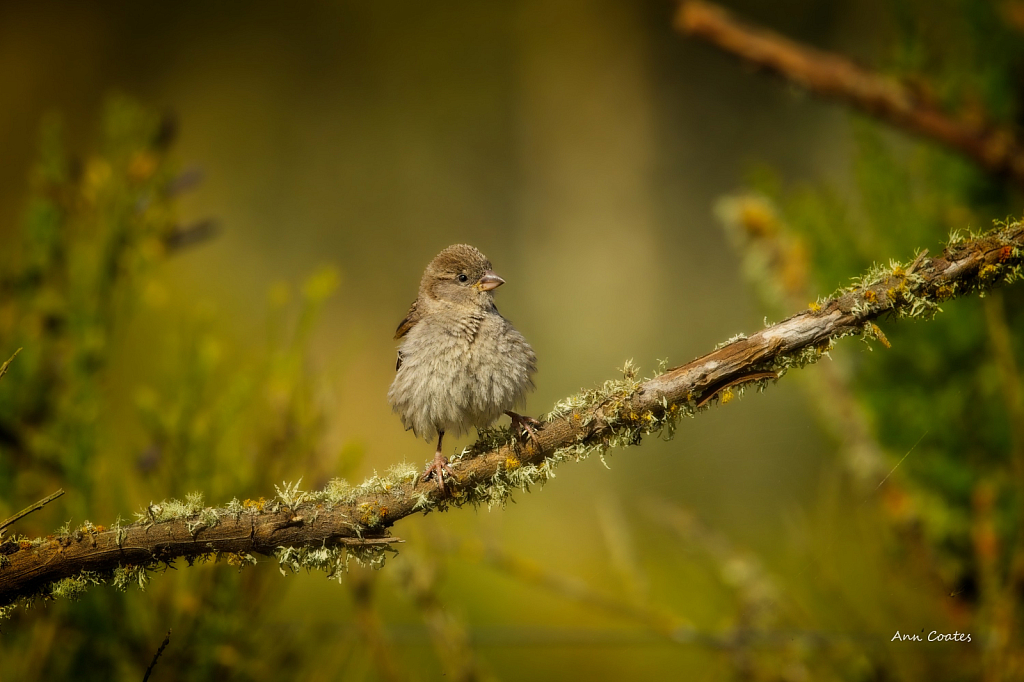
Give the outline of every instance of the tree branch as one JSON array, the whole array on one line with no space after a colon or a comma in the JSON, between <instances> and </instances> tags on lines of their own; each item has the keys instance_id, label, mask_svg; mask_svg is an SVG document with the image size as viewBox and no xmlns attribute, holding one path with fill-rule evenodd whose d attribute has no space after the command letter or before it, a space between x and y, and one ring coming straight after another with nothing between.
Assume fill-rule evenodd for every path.
<instances>
[{"instance_id":1,"label":"tree branch","mask_svg":"<svg viewBox=\"0 0 1024 682\"><path fill-rule=\"evenodd\" d=\"M719 6L699 0L688 0L680 5L675 21L676 28L684 34L704 40L757 68L766 70L802 87L817 96L841 102L911 133L937 141L965 156L993 175L1009 178L1019 186L1024 187L1024 145L1015 133L988 123L979 124L957 119L940 109L913 89L892 79L864 68L843 56L809 47L767 30L740 22Z\"/></svg>"},{"instance_id":2,"label":"tree branch","mask_svg":"<svg viewBox=\"0 0 1024 682\"><path fill-rule=\"evenodd\" d=\"M406 516L466 505L503 504L515 490L527 490L548 480L556 464L638 442L646 435L672 429L678 418L711 408L706 398L724 389L742 391L737 383L765 387L769 376L781 377L790 369L816 362L842 336L880 337L875 321L882 317L928 319L939 311L940 302L1021 279L1024 262L1024 223L1014 223L966 240L954 235L939 258L917 257L910 266L877 267L831 297L749 337L739 336L706 355L641 382L627 364L624 378L559 402L535 439L525 444L513 441L506 429L483 430L477 443L454 457L448 497L442 496L433 482L421 483L418 470L404 464L355 488L337 479L320 491L300 492L297 485L280 488L276 500L234 501L222 508L204 507L200 494L147 507L133 524L106 529L87 523L77 530L35 540L24 539L0 544L0 607L22 598L75 595L88 585L108 580L118 587L146 583L148 570L182 557L188 560L226 558L229 564L243 566L257 561L252 554L275 555L282 569L318 568L339 575L350 557L380 565L391 542L390 527Z\"/></svg>"}]
</instances>

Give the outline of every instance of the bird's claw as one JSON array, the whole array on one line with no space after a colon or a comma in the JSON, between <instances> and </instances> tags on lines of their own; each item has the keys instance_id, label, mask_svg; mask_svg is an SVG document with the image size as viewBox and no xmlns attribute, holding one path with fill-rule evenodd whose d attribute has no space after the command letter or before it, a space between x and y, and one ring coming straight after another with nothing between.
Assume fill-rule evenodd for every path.
<instances>
[{"instance_id":1,"label":"bird's claw","mask_svg":"<svg viewBox=\"0 0 1024 682\"><path fill-rule=\"evenodd\" d=\"M436 452L432 461L428 463L422 476L421 481L425 483L436 476L438 484L438 487L443 495L447 494L444 478L445 473L451 476L455 475L453 470L450 465L448 459L439 452Z\"/></svg>"},{"instance_id":2,"label":"bird's claw","mask_svg":"<svg viewBox=\"0 0 1024 682\"><path fill-rule=\"evenodd\" d=\"M529 440L536 441L538 437L536 432L537 428L542 426L542 422L528 416L522 415L512 412L507 412L512 421L511 426L513 434L525 435Z\"/></svg>"}]
</instances>

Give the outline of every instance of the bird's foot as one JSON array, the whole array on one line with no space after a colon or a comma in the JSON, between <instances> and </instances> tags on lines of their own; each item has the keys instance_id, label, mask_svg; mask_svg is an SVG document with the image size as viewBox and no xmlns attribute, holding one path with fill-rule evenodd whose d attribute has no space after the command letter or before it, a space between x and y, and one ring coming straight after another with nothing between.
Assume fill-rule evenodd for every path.
<instances>
[{"instance_id":1,"label":"bird's foot","mask_svg":"<svg viewBox=\"0 0 1024 682\"><path fill-rule=\"evenodd\" d=\"M537 438L536 428L543 426L541 422L528 416L522 415L509 411L505 413L512 419L511 428L514 435L524 436L528 439L536 442Z\"/></svg>"},{"instance_id":2,"label":"bird's foot","mask_svg":"<svg viewBox=\"0 0 1024 682\"><path fill-rule=\"evenodd\" d=\"M449 463L448 459L438 451L435 455L432 461L428 463L422 476L421 481L426 482L435 477L437 478L438 487L443 495L447 494L444 477L446 473L451 476L454 476L454 472Z\"/></svg>"}]
</instances>

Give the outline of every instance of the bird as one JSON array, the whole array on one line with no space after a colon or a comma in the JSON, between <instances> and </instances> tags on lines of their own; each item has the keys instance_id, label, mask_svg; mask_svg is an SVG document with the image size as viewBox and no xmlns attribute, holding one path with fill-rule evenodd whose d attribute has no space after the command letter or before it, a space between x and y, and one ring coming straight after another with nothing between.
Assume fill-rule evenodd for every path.
<instances>
[{"instance_id":1,"label":"bird","mask_svg":"<svg viewBox=\"0 0 1024 682\"><path fill-rule=\"evenodd\" d=\"M393 411L399 415L405 429L431 442L436 436L438 445L420 480L424 483L435 477L442 495L446 495L445 474L455 475L442 451L442 444L445 434L460 435L472 427L479 429L488 426L504 414L511 417L513 431L534 439L540 422L512 411L534 387L533 378L537 364L535 352L520 332L497 311L493 291L506 282L492 270L491 262L475 247L457 243L444 249L427 265L420 282L418 294L395 333L395 340L400 340L395 376L387 395Z\"/></svg>"}]
</instances>

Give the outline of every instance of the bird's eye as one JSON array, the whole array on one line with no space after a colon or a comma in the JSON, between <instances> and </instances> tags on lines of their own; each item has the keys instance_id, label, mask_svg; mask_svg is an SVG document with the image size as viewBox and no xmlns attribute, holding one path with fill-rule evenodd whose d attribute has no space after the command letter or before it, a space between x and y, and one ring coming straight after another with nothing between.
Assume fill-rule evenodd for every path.
<instances>
[{"instance_id":1,"label":"bird's eye","mask_svg":"<svg viewBox=\"0 0 1024 682\"><path fill-rule=\"evenodd\" d=\"M458 280L463 283L467 282L469 280L468 279L467 275L463 273L458 275Z\"/></svg>"}]
</instances>

